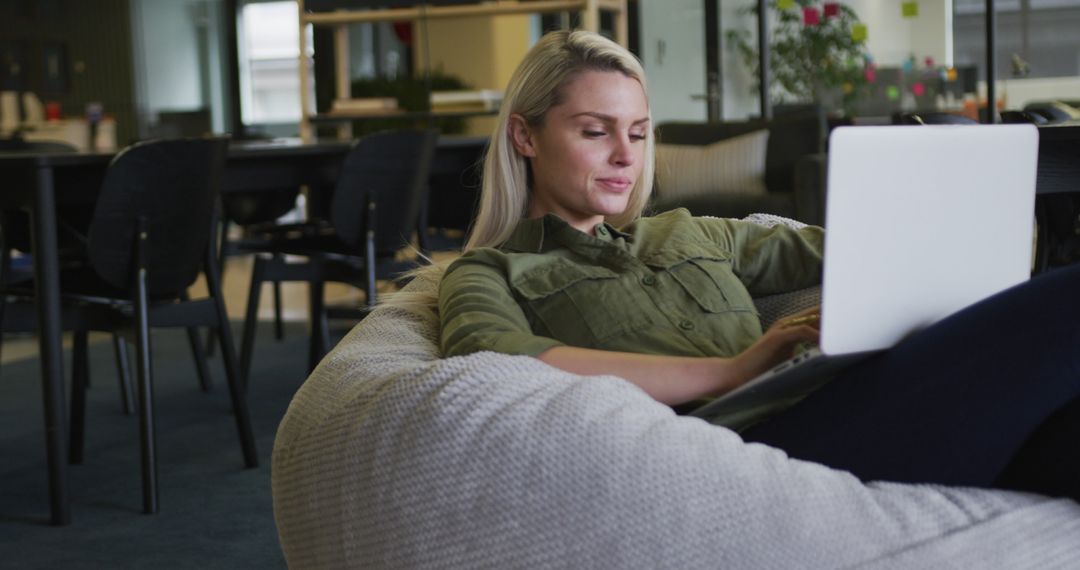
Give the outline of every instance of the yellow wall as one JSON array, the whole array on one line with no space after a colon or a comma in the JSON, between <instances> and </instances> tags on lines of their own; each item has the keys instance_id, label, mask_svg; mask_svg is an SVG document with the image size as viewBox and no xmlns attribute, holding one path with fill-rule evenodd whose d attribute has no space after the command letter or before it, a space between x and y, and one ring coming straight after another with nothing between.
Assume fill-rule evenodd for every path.
<instances>
[{"instance_id":1,"label":"yellow wall","mask_svg":"<svg viewBox=\"0 0 1080 570\"><path fill-rule=\"evenodd\" d=\"M512 15L508 16L489 16L433 20L426 23L427 29L425 34L423 22L414 23L414 32L419 41L414 54L416 69L422 69L425 64L425 55L430 54L432 68L457 76L474 89L489 89L504 90L510 76L529 48L529 15ZM467 133L477 135L489 135L494 125L494 117L482 117L468 120ZM430 49L425 51L423 43L426 34L430 42Z\"/></svg>"}]
</instances>

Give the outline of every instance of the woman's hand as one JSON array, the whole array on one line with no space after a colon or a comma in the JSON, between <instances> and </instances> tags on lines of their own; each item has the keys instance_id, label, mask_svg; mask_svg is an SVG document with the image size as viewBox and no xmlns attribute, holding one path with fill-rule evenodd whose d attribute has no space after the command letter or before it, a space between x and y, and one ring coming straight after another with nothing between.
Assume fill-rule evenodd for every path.
<instances>
[{"instance_id":1,"label":"woman's hand","mask_svg":"<svg viewBox=\"0 0 1080 570\"><path fill-rule=\"evenodd\" d=\"M820 307L818 306L795 314L779 320L769 328L761 338L748 348L732 359L732 372L737 386L741 385L793 356L801 343L816 344L819 339Z\"/></svg>"}]
</instances>

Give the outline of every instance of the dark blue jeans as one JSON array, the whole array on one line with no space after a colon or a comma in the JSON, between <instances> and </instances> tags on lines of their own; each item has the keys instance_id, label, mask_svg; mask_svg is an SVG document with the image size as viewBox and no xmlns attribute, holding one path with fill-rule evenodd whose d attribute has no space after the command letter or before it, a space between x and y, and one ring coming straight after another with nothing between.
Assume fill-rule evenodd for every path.
<instances>
[{"instance_id":1,"label":"dark blue jeans","mask_svg":"<svg viewBox=\"0 0 1080 570\"><path fill-rule=\"evenodd\" d=\"M792 456L847 470L862 479L1015 488L1080 499L1080 265L1049 272L967 308L904 340L893 348L856 365L795 406L742 434L747 441L761 442L787 451Z\"/></svg>"}]
</instances>

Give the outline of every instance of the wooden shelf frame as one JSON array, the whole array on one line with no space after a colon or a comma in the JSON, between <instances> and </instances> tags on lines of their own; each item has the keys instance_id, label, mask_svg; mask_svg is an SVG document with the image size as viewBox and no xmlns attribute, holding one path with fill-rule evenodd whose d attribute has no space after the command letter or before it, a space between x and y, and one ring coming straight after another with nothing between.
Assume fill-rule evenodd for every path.
<instances>
[{"instance_id":1,"label":"wooden shelf frame","mask_svg":"<svg viewBox=\"0 0 1080 570\"><path fill-rule=\"evenodd\" d=\"M305 29L308 24L334 26L335 76L335 90L337 99L348 99L352 96L349 72L349 47L348 26L357 23L416 21L469 17L552 13L577 11L582 14L583 30L599 31L601 9L615 13L615 41L626 47L628 40L627 0L496 0L469 4L442 6L419 5L411 8L395 8L368 10L350 10L342 9L325 12L307 12L303 0L298 0L300 34L299 47L299 64L301 111L300 136L306 142L314 139L311 112L311 95L307 87L311 76L306 56L307 44ZM338 138L351 138L351 126L346 123L339 125ZM328 120L326 116L320 115L319 120Z\"/></svg>"}]
</instances>

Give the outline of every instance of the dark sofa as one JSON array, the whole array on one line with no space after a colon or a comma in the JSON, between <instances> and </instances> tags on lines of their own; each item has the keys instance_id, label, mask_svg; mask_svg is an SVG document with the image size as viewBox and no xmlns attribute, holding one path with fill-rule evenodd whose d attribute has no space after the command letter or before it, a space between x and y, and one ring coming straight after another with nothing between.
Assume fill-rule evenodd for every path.
<instances>
[{"instance_id":1,"label":"dark sofa","mask_svg":"<svg viewBox=\"0 0 1080 570\"><path fill-rule=\"evenodd\" d=\"M719 192L690 197L673 197L661 187L656 188L651 208L654 213L685 206L696 215L740 218L752 213L769 213L796 219L809 224L822 225L824 216L825 159L823 155L827 131L824 115L817 108L780 111L771 120L753 119L745 121L704 123L690 122L665 122L657 126L658 144L705 145L763 129L769 130L765 161L765 194L755 194Z\"/></svg>"}]
</instances>

